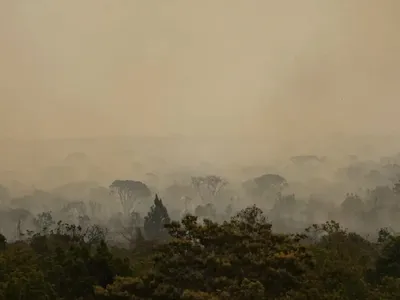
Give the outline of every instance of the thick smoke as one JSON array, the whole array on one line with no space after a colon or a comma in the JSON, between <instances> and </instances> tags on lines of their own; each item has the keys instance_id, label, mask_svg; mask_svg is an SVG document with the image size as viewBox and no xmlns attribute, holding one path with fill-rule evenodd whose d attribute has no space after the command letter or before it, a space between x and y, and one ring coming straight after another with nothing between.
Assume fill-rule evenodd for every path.
<instances>
[{"instance_id":1,"label":"thick smoke","mask_svg":"<svg viewBox=\"0 0 400 300\"><path fill-rule=\"evenodd\" d=\"M120 219L120 213L130 216L129 205L121 207L107 187L114 181L114 189L129 184L128 194L137 181L143 182L149 191L162 197L175 219L194 209L201 216L227 217L234 210L253 203L271 212L279 222L288 217L291 228L300 228L293 221L303 223L337 219L346 225L371 231L377 228L394 225L398 228L400 178L399 131L397 124L400 69L400 1L388 0L314 0L270 1L266 0L186 1L85 0L79 1L23 0L1 2L0 10L0 214L11 217L9 210L27 209L32 216L44 211L58 212L69 220L82 221L80 217L89 215L102 223ZM130 208L146 214L151 204L148 200ZM220 175L225 187L217 197L215 185ZM11 218L8 223L11 232L19 221ZM208 198L201 196L200 185L206 189Z\"/></svg>"},{"instance_id":2,"label":"thick smoke","mask_svg":"<svg viewBox=\"0 0 400 300\"><path fill-rule=\"evenodd\" d=\"M98 1L60 2L44 1L13 1L0 4L0 64L0 137L17 139L122 136L183 136L193 139L201 146L203 138L214 137L222 143L232 139L240 144L228 150L214 146L209 149L176 147L177 158L189 151L199 160L228 159L227 151L237 158L264 159L266 155L285 156L302 153L317 152L325 154L367 151L356 136L375 135L398 135L396 120L398 108L398 83L400 69L398 28L400 9L399 1L217 1ZM382 152L391 152L393 142L378 145Z\"/></svg>"}]
</instances>

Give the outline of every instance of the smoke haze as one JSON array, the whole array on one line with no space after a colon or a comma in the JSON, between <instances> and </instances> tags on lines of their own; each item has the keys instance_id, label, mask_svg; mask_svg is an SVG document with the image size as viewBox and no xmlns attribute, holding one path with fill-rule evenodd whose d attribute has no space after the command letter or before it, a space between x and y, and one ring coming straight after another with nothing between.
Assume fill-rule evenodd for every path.
<instances>
[{"instance_id":1,"label":"smoke haze","mask_svg":"<svg viewBox=\"0 0 400 300\"><path fill-rule=\"evenodd\" d=\"M322 143L328 135L399 134L396 124L399 109L400 39L398 32L400 16L400 4L397 0L371 1L364 0L341 1L121 1L5 1L0 4L0 136L19 139L83 137L125 135L156 136L182 135L190 137L204 136L268 138L281 147L291 147L305 138L308 145Z\"/></svg>"},{"instance_id":2,"label":"smoke haze","mask_svg":"<svg viewBox=\"0 0 400 300\"><path fill-rule=\"evenodd\" d=\"M292 212L300 212L306 203L312 203L308 211L319 213L312 201L324 202L317 220L325 220L332 211L329 205L342 203L352 192L363 198L363 206L355 196L355 211L369 212L370 207L384 207L372 201L381 197L388 213L398 210L395 215L352 225L353 217L342 213L344 224L359 228L395 224L399 228L399 205L393 210L392 201L400 199L399 191L392 188L400 179L400 130L398 125L400 84L400 0L219 0L188 1L162 0L83 0L77 1L31 0L0 1L0 214L9 215L5 208L24 208L33 213L59 210L65 201L96 201L102 201L105 220L120 212L120 203L110 196L108 186L117 179L140 181L149 186L150 193L157 193L179 217L187 201L199 204L214 203L221 212L235 201L238 207L255 204L267 210L287 196L289 203L298 202ZM213 196L204 202L200 194L193 176L219 175L229 183L218 199ZM259 178L268 178L266 186L285 185L284 195L278 190L258 187ZM147 213L151 202L143 202L140 213ZM206 177L209 187L217 177Z\"/></svg>"}]
</instances>

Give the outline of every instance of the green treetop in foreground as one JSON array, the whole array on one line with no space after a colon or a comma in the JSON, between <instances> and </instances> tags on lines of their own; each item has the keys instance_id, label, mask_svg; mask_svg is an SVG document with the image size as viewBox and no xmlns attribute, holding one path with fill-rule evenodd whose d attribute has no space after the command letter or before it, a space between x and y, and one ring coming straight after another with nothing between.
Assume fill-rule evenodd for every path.
<instances>
[{"instance_id":1,"label":"green treetop in foreground","mask_svg":"<svg viewBox=\"0 0 400 300\"><path fill-rule=\"evenodd\" d=\"M377 242L370 241L355 233L349 232L333 221L310 227L301 234L276 234L261 210L254 206L244 209L225 222L219 223L206 220L200 224L195 216L188 215L179 222L170 221L167 210L160 199L156 197L154 204L144 221L144 235L138 234L134 248L129 250L108 245L101 232L59 222L54 229L45 228L21 241L9 243L0 235L0 300L92 300L96 299L129 300L169 300L187 300L212 299L216 300L269 299L283 300L290 299L338 299L400 299L400 238L392 235L386 230L381 230Z\"/></svg>"}]
</instances>

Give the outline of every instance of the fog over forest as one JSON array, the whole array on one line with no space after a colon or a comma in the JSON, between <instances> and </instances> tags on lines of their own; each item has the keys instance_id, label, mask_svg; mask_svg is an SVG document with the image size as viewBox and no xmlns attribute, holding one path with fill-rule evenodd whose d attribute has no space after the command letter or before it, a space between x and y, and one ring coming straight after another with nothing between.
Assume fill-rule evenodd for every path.
<instances>
[{"instance_id":1,"label":"fog over forest","mask_svg":"<svg viewBox=\"0 0 400 300\"><path fill-rule=\"evenodd\" d=\"M241 197L241 205L259 202L243 191L243 182L264 174L275 174L283 177L289 184L285 195L293 194L305 201L316 194L327 203L341 204L347 193L368 194L367 190L383 185L391 189L398 179L400 132L396 122L399 109L400 39L397 30L400 24L400 1L371 1L192 1L43 1L8 1L0 3L0 183L7 192L7 207L20 207L11 200L41 191L72 200L86 201L89 195L65 188L80 183L91 189L98 187L108 188L115 179L138 180L149 186L152 193L167 197L174 209L184 209L179 197L187 196L185 188L171 196L166 192L171 185L191 186L191 177L214 175L226 179L228 190L220 202L227 206L233 197ZM302 156L304 161L291 160L294 156ZM37 199L29 205L42 203Z\"/></svg>"},{"instance_id":2,"label":"fog over forest","mask_svg":"<svg viewBox=\"0 0 400 300\"><path fill-rule=\"evenodd\" d=\"M151 299L174 300L353 300L400 299L400 130L398 124L400 108L400 0L223 0L217 1L139 0L83 0L77 1L11 0L0 2L0 300L147 300Z\"/></svg>"}]
</instances>

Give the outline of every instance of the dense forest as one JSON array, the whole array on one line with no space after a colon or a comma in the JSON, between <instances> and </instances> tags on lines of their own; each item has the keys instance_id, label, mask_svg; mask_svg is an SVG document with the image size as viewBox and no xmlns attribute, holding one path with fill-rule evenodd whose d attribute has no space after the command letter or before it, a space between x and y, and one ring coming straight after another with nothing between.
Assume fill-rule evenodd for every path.
<instances>
[{"instance_id":1,"label":"dense forest","mask_svg":"<svg viewBox=\"0 0 400 300\"><path fill-rule=\"evenodd\" d=\"M157 197L151 210L144 220L144 234L137 226L132 246L128 248L114 246L107 244L104 231L95 226L84 227L54 222L49 213L39 216L40 230L9 244L2 234L0 242L0 299L213 299L400 299L400 238L392 234L386 229L381 229L376 239L370 239L346 230L334 221L312 225L300 233L276 233L263 212L255 206L244 209L220 224L206 218L200 224L196 216L187 215L180 222L170 221L162 200ZM55 229L48 229L53 224Z\"/></svg>"},{"instance_id":2,"label":"dense forest","mask_svg":"<svg viewBox=\"0 0 400 300\"><path fill-rule=\"evenodd\" d=\"M400 186L397 175L398 165L381 160L379 169L360 168L366 163L355 162L339 172L345 182L350 176L354 182L366 184L387 179L387 183L345 194L337 204L312 194L294 193L290 188L294 184L278 173L267 173L244 180L239 189L228 189L232 183L218 175L192 176L185 183L176 182L162 188L145 182L125 179L112 181L108 187L95 186L89 182L73 182L49 191L37 190L22 196L13 196L6 186L0 186L0 299L56 300L95 299L348 299L400 299L400 236L396 235L400 211ZM305 156L292 158L292 164L314 163L325 164L327 159ZM362 180L356 181L357 173Z\"/></svg>"}]
</instances>

